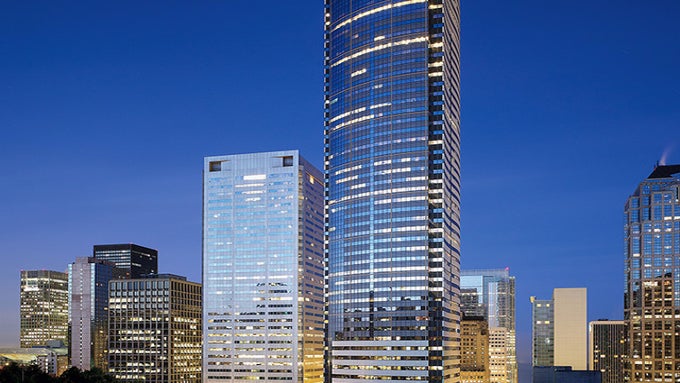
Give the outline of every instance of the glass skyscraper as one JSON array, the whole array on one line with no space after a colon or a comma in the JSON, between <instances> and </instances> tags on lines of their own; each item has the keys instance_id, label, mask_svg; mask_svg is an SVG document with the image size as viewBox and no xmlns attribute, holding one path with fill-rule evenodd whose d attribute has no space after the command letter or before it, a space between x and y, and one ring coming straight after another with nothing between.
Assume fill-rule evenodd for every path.
<instances>
[{"instance_id":1,"label":"glass skyscraper","mask_svg":"<svg viewBox=\"0 0 680 383\"><path fill-rule=\"evenodd\" d=\"M490 334L497 338L502 333L506 338L503 342L495 341L495 347L489 347L494 354L491 360L491 383L517 383L517 371L515 337L515 277L509 275L509 269L505 269L471 270L462 270L460 283L461 289L461 311L467 316L483 316L488 322ZM501 344L504 349L499 349Z\"/></svg>"},{"instance_id":2,"label":"glass skyscraper","mask_svg":"<svg viewBox=\"0 0 680 383\"><path fill-rule=\"evenodd\" d=\"M203 346L203 382L258 380L321 383L323 379L324 276L323 253L323 174L300 157L297 151L276 152L206 157L204 167L203 242L204 341Z\"/></svg>"},{"instance_id":3,"label":"glass skyscraper","mask_svg":"<svg viewBox=\"0 0 680 383\"><path fill-rule=\"evenodd\" d=\"M125 278L141 278L148 275L157 273L158 269L158 252L157 250L133 244L128 243L126 244L117 244L97 245L93 246L93 258L103 260L113 263L118 268L125 271Z\"/></svg>"},{"instance_id":4,"label":"glass skyscraper","mask_svg":"<svg viewBox=\"0 0 680 383\"><path fill-rule=\"evenodd\" d=\"M626 364L625 381L640 382L676 382L680 380L680 165L662 165L656 167L652 173L640 183L625 205L625 220L626 290L624 307L628 360Z\"/></svg>"},{"instance_id":5,"label":"glass skyscraper","mask_svg":"<svg viewBox=\"0 0 680 383\"><path fill-rule=\"evenodd\" d=\"M459 293L460 236L459 93L459 0L325 0L325 148L327 260L327 379L337 383L376 379L456 382L460 379Z\"/></svg>"}]
</instances>

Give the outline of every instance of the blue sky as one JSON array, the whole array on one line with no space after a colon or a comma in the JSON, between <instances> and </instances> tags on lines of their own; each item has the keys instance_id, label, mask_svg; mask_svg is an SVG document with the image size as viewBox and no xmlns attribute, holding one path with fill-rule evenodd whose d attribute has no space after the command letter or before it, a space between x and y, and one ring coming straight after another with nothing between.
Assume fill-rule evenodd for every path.
<instances>
[{"instance_id":1,"label":"blue sky","mask_svg":"<svg viewBox=\"0 0 680 383\"><path fill-rule=\"evenodd\" d=\"M201 169L203 156L269 150L298 149L315 164L322 165L322 1L231 1L219 2L13 2L4 4L0 17L0 244L0 290L0 345L18 344L19 269L63 269L77 257L89 254L93 244L131 242L159 249L160 271L183 274L200 281ZM475 1L462 4L462 76L463 268L508 267L517 278L517 319L520 362L530 361L530 295L548 299L554 287L588 287L590 318L622 319L623 265L622 213L624 201L667 149L669 163L680 163L680 2L673 0L643 2L591 0L555 1Z\"/></svg>"}]
</instances>

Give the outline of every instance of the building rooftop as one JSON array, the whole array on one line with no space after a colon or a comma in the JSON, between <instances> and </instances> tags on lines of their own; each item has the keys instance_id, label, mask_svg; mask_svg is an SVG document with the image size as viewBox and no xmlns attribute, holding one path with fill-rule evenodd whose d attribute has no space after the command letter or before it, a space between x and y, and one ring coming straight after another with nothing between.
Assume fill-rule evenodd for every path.
<instances>
[{"instance_id":1,"label":"building rooftop","mask_svg":"<svg viewBox=\"0 0 680 383\"><path fill-rule=\"evenodd\" d=\"M680 163L675 165L659 165L655 167L654 171L650 174L648 178L650 179L663 178L667 178L671 177L675 174L680 173Z\"/></svg>"}]
</instances>

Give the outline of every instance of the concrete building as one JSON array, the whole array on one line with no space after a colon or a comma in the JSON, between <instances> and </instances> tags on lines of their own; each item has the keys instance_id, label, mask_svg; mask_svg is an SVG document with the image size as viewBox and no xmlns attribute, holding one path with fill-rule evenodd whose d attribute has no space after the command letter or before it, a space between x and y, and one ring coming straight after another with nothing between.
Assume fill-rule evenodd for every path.
<instances>
[{"instance_id":1,"label":"concrete building","mask_svg":"<svg viewBox=\"0 0 680 383\"><path fill-rule=\"evenodd\" d=\"M602 383L617 383L624 382L624 368L626 360L625 333L625 326L623 321L598 320L589 322L589 369L602 372Z\"/></svg>"},{"instance_id":2,"label":"concrete building","mask_svg":"<svg viewBox=\"0 0 680 383\"><path fill-rule=\"evenodd\" d=\"M59 341L68 344L68 277L66 273L46 270L23 270L20 277L20 344L21 348L27 348L46 345L49 341Z\"/></svg>"},{"instance_id":3,"label":"concrete building","mask_svg":"<svg viewBox=\"0 0 680 383\"><path fill-rule=\"evenodd\" d=\"M324 219L323 192L323 174L302 158L297 151L273 152L205 157L203 192L203 313L203 382L237 381L247 379L321 383L323 379L324 327L324 278L323 245Z\"/></svg>"},{"instance_id":4,"label":"concrete building","mask_svg":"<svg viewBox=\"0 0 680 383\"><path fill-rule=\"evenodd\" d=\"M200 284L188 281L183 277L167 274L156 274L141 279L119 280L109 281L108 362L108 371L118 382L181 383L201 383L202 325L202 293Z\"/></svg>"},{"instance_id":5,"label":"concrete building","mask_svg":"<svg viewBox=\"0 0 680 383\"><path fill-rule=\"evenodd\" d=\"M587 292L585 288L555 288L553 292L553 300L541 300L531 297L533 311L532 315L533 345L532 352L533 366L568 366L576 370L587 370Z\"/></svg>"},{"instance_id":6,"label":"concrete building","mask_svg":"<svg viewBox=\"0 0 680 383\"><path fill-rule=\"evenodd\" d=\"M628 361L626 365L625 380L633 382L677 382L680 378L680 345L678 317L680 310L680 165L659 165L637 187L625 204L625 243L626 265L625 273L626 287L624 310Z\"/></svg>"},{"instance_id":7,"label":"concrete building","mask_svg":"<svg viewBox=\"0 0 680 383\"><path fill-rule=\"evenodd\" d=\"M70 344L72 365L82 370L88 370L95 366L105 371L107 367L106 351L107 345L106 339L107 333L108 282L114 278L120 277L125 274L109 262L89 257L78 257L75 262L69 265L68 272L68 292L69 320L71 331Z\"/></svg>"},{"instance_id":8,"label":"concrete building","mask_svg":"<svg viewBox=\"0 0 680 383\"><path fill-rule=\"evenodd\" d=\"M488 323L483 316L474 316L472 317L464 316L461 322L461 374L460 379L461 383L490 383L489 345L489 334Z\"/></svg>"}]
</instances>

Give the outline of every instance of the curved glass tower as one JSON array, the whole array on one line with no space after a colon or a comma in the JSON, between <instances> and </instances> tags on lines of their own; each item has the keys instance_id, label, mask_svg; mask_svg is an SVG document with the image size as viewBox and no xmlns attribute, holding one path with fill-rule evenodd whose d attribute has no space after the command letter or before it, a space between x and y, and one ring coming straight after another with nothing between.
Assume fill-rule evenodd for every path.
<instances>
[{"instance_id":1,"label":"curved glass tower","mask_svg":"<svg viewBox=\"0 0 680 383\"><path fill-rule=\"evenodd\" d=\"M460 207L459 134L459 0L325 0L325 147L327 259L327 354L326 379L335 382L354 382L361 380L459 382L459 275L460 253L459 216Z\"/></svg>"}]
</instances>

